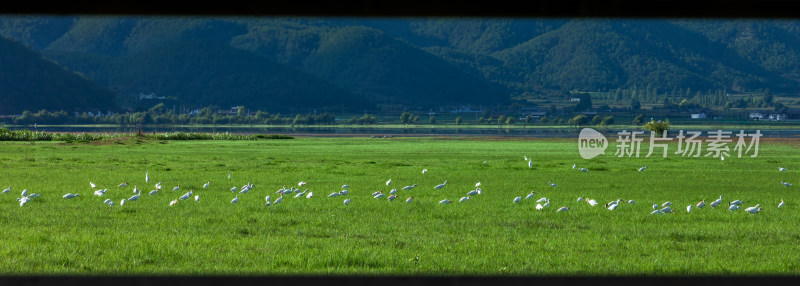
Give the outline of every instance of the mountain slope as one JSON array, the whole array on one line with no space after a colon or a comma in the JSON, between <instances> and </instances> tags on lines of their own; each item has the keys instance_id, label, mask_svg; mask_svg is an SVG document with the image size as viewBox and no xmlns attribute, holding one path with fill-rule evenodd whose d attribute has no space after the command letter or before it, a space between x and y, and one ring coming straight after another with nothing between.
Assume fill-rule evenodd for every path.
<instances>
[{"instance_id":1,"label":"mountain slope","mask_svg":"<svg viewBox=\"0 0 800 286\"><path fill-rule=\"evenodd\" d=\"M37 111L42 109L71 111L76 110L106 111L110 109L116 109L113 99L113 93L89 80L42 58L39 54L27 48L20 43L0 36L0 90L2 94L0 98L0 114L19 114L24 110Z\"/></svg>"},{"instance_id":2,"label":"mountain slope","mask_svg":"<svg viewBox=\"0 0 800 286\"><path fill-rule=\"evenodd\" d=\"M122 57L79 57L68 54L53 54L52 56L66 62L75 59L69 65L74 66L99 79L124 97L121 101L130 106L138 104L134 101L140 93L150 93L175 99L174 103L195 106L215 105L224 107L242 105L250 108L268 111L278 111L305 108L347 107L353 109L359 109L367 106L364 99L306 73L295 70L249 52L233 48L226 44L211 40L195 40L169 44L160 48Z\"/></svg>"}]
</instances>

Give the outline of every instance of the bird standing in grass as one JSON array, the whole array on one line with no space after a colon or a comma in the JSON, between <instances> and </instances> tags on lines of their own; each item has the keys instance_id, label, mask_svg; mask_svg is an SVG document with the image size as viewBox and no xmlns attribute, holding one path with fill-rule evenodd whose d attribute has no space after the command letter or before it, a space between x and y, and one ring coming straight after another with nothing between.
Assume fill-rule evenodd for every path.
<instances>
[{"instance_id":1,"label":"bird standing in grass","mask_svg":"<svg viewBox=\"0 0 800 286\"><path fill-rule=\"evenodd\" d=\"M169 203L169 206L172 206L178 203L179 200L177 199L174 200Z\"/></svg>"},{"instance_id":2,"label":"bird standing in grass","mask_svg":"<svg viewBox=\"0 0 800 286\"><path fill-rule=\"evenodd\" d=\"M439 204L447 204L451 203L451 201L447 199L445 199L440 201L439 200Z\"/></svg>"},{"instance_id":3,"label":"bird standing in grass","mask_svg":"<svg viewBox=\"0 0 800 286\"><path fill-rule=\"evenodd\" d=\"M556 212L565 212L569 210L569 208L565 206L562 207L556 210Z\"/></svg>"},{"instance_id":4,"label":"bird standing in grass","mask_svg":"<svg viewBox=\"0 0 800 286\"><path fill-rule=\"evenodd\" d=\"M692 210L692 205L690 205L692 204L688 205L686 209L687 213L690 213Z\"/></svg>"},{"instance_id":5,"label":"bird standing in grass","mask_svg":"<svg viewBox=\"0 0 800 286\"><path fill-rule=\"evenodd\" d=\"M93 182L89 182L89 183L91 187L91 188L95 188L96 186Z\"/></svg>"},{"instance_id":6,"label":"bird standing in grass","mask_svg":"<svg viewBox=\"0 0 800 286\"><path fill-rule=\"evenodd\" d=\"M717 207L720 203L721 205L722 200L721 196L719 196L719 198L711 203L710 206L713 207Z\"/></svg>"},{"instance_id":7,"label":"bird standing in grass","mask_svg":"<svg viewBox=\"0 0 800 286\"><path fill-rule=\"evenodd\" d=\"M780 208L784 206L785 204L783 199L781 199L781 201L778 205L777 207Z\"/></svg>"},{"instance_id":8,"label":"bird standing in grass","mask_svg":"<svg viewBox=\"0 0 800 286\"><path fill-rule=\"evenodd\" d=\"M146 171L145 182L149 182L149 171Z\"/></svg>"},{"instance_id":9,"label":"bird standing in grass","mask_svg":"<svg viewBox=\"0 0 800 286\"><path fill-rule=\"evenodd\" d=\"M460 202L465 202L471 198L468 196L464 196L466 197L462 197L459 201Z\"/></svg>"},{"instance_id":10,"label":"bird standing in grass","mask_svg":"<svg viewBox=\"0 0 800 286\"><path fill-rule=\"evenodd\" d=\"M584 168L580 168L579 170L583 172L588 172L588 169Z\"/></svg>"},{"instance_id":11,"label":"bird standing in grass","mask_svg":"<svg viewBox=\"0 0 800 286\"><path fill-rule=\"evenodd\" d=\"M422 172L422 174L424 174L429 170L427 169L423 169Z\"/></svg>"},{"instance_id":12,"label":"bird standing in grass","mask_svg":"<svg viewBox=\"0 0 800 286\"><path fill-rule=\"evenodd\" d=\"M442 189L448 182L449 181L445 181L445 182L434 187L436 189Z\"/></svg>"},{"instance_id":13,"label":"bird standing in grass","mask_svg":"<svg viewBox=\"0 0 800 286\"><path fill-rule=\"evenodd\" d=\"M552 187L556 187L558 186L554 183L550 182L548 182L548 186L549 185Z\"/></svg>"},{"instance_id":14,"label":"bird standing in grass","mask_svg":"<svg viewBox=\"0 0 800 286\"><path fill-rule=\"evenodd\" d=\"M594 199L585 198L585 201L589 203L592 207L596 206L598 204L596 200Z\"/></svg>"},{"instance_id":15,"label":"bird standing in grass","mask_svg":"<svg viewBox=\"0 0 800 286\"><path fill-rule=\"evenodd\" d=\"M788 170L782 167L777 168L780 170L778 171L786 171Z\"/></svg>"},{"instance_id":16,"label":"bird standing in grass","mask_svg":"<svg viewBox=\"0 0 800 286\"><path fill-rule=\"evenodd\" d=\"M231 203L238 203L238 195L233 199L232 198Z\"/></svg>"},{"instance_id":17,"label":"bird standing in grass","mask_svg":"<svg viewBox=\"0 0 800 286\"><path fill-rule=\"evenodd\" d=\"M787 182L781 181L781 185L782 184L787 187L790 187L791 185L791 184Z\"/></svg>"},{"instance_id":18,"label":"bird standing in grass","mask_svg":"<svg viewBox=\"0 0 800 286\"><path fill-rule=\"evenodd\" d=\"M63 196L62 197L66 199L69 199L79 196L79 194L76 194L68 193Z\"/></svg>"},{"instance_id":19,"label":"bird standing in grass","mask_svg":"<svg viewBox=\"0 0 800 286\"><path fill-rule=\"evenodd\" d=\"M413 196L411 196L405 200L405 203L411 203L413 200Z\"/></svg>"},{"instance_id":20,"label":"bird standing in grass","mask_svg":"<svg viewBox=\"0 0 800 286\"><path fill-rule=\"evenodd\" d=\"M205 183L202 187L204 188L208 188L210 184L210 182Z\"/></svg>"},{"instance_id":21,"label":"bird standing in grass","mask_svg":"<svg viewBox=\"0 0 800 286\"><path fill-rule=\"evenodd\" d=\"M522 197L520 196L516 197L515 197L513 201L513 203L519 203L521 201Z\"/></svg>"},{"instance_id":22,"label":"bird standing in grass","mask_svg":"<svg viewBox=\"0 0 800 286\"><path fill-rule=\"evenodd\" d=\"M697 203L696 207L699 208L703 208L705 205L705 199L701 201L702 202Z\"/></svg>"},{"instance_id":23,"label":"bird standing in grass","mask_svg":"<svg viewBox=\"0 0 800 286\"><path fill-rule=\"evenodd\" d=\"M413 184L413 185L403 187L402 190L410 190L417 186L417 184Z\"/></svg>"},{"instance_id":24,"label":"bird standing in grass","mask_svg":"<svg viewBox=\"0 0 800 286\"><path fill-rule=\"evenodd\" d=\"M730 204L728 210L730 211L734 211L739 209L740 208L739 205L734 204Z\"/></svg>"},{"instance_id":25,"label":"bird standing in grass","mask_svg":"<svg viewBox=\"0 0 800 286\"><path fill-rule=\"evenodd\" d=\"M532 192L525 197L526 201L528 199L530 199L534 196L535 192L536 191L530 191Z\"/></svg>"},{"instance_id":26,"label":"bird standing in grass","mask_svg":"<svg viewBox=\"0 0 800 286\"><path fill-rule=\"evenodd\" d=\"M386 181L385 185L388 186L391 184L391 179L390 179Z\"/></svg>"},{"instance_id":27,"label":"bird standing in grass","mask_svg":"<svg viewBox=\"0 0 800 286\"><path fill-rule=\"evenodd\" d=\"M199 202L199 195L195 195L194 198L196 202Z\"/></svg>"},{"instance_id":28,"label":"bird standing in grass","mask_svg":"<svg viewBox=\"0 0 800 286\"><path fill-rule=\"evenodd\" d=\"M644 166L640 168L639 167L638 172L644 171L647 167L648 166Z\"/></svg>"},{"instance_id":29,"label":"bird standing in grass","mask_svg":"<svg viewBox=\"0 0 800 286\"><path fill-rule=\"evenodd\" d=\"M347 198L349 199L345 199L343 203L346 205L348 205L350 203L351 199Z\"/></svg>"},{"instance_id":30,"label":"bird standing in grass","mask_svg":"<svg viewBox=\"0 0 800 286\"><path fill-rule=\"evenodd\" d=\"M120 184L119 183L118 187L123 187L127 186L127 183L124 182Z\"/></svg>"}]
</instances>

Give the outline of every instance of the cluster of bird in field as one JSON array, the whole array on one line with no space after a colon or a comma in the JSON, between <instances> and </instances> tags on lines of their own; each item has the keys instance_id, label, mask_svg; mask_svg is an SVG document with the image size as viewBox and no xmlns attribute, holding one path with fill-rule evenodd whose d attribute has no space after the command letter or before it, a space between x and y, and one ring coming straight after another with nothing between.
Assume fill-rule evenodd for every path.
<instances>
[{"instance_id":1,"label":"cluster of bird in field","mask_svg":"<svg viewBox=\"0 0 800 286\"><path fill-rule=\"evenodd\" d=\"M273 200L271 195L265 196L266 206L273 206L282 202L284 195L291 195L295 198L303 198L310 199L315 196L309 189L301 190L308 182L302 181L297 184L298 188L284 186L275 192L277 197ZM385 199L389 201L399 200L398 188L393 188L386 195L381 189L371 194L372 199ZM239 188L235 186L229 190L236 196L229 202L235 204L239 202L239 196L247 193L255 187L251 182ZM668 201L661 204L653 203L653 210L650 214L664 214L673 213L672 202ZM174 200L170 201L169 206L174 206L180 202L193 198L195 202L199 202L201 196L194 194L194 190L190 190ZM21 207L42 195L37 193L29 193L25 188L17 200ZM469 201L471 197L482 194L481 182L476 182L475 187L457 201L461 203ZM606 203L604 207L611 211L615 210L622 204L636 204L635 200L624 200L620 198ZM136 201L140 198L142 191L138 186L134 186L133 195L118 202L120 206ZM349 185L345 184L341 186L341 191L333 191L326 197L333 198L349 195ZM535 201L537 210L543 210L549 207L551 201L544 196ZM685 210L688 213L706 207L706 200L688 205ZM104 196L109 189L99 189L94 182L88 182L95 196ZM513 199L513 204L518 204L535 197L536 192L532 191L524 197L518 196ZM744 202L740 200L729 201L727 209L731 211L739 210ZM763 208L759 203L754 206L748 207L743 211L753 214L761 212ZM585 202L594 207L599 204L595 199L578 197L577 203ZM158 182L148 195L155 196L162 190L162 183ZM713 208L719 207L722 203L722 195L708 205ZM78 193L67 193L61 198L68 199L79 197ZM417 184L403 186L400 190L409 191L415 188ZM441 190L447 185L448 181L444 182L433 187L436 190ZM562 206L555 212L565 212L571 209L567 206ZM446 198L437 202L442 205L454 202ZM107 198L103 203L114 207L115 202ZM572 168L584 172L588 172L587 168L577 168L577 164L573 164ZM413 196L409 196L405 199L405 203L411 203L415 200ZM149 170L145 175L145 182L149 184L150 180ZM349 205L352 200L348 197L343 200L344 205ZM171 189L174 193L180 191L180 184ZM525 155L525 159L530 167L533 160ZM387 187L391 186L393 180L389 179L384 183ZM780 208L785 206L785 202L781 200L776 207ZM207 182L201 187L205 189L210 187L211 182ZM554 188L559 185L548 181L549 186ZM1 192L5 194L11 191L10 186ZM129 185L123 182L116 187L121 188ZM792 185L781 180L781 184L787 187ZM643 171L648 167L644 166L637 170L638 173ZM787 171L787 169L779 167L779 171ZM423 169L422 174L426 173L429 169ZM231 179L231 172L228 172L228 179Z\"/></svg>"}]
</instances>

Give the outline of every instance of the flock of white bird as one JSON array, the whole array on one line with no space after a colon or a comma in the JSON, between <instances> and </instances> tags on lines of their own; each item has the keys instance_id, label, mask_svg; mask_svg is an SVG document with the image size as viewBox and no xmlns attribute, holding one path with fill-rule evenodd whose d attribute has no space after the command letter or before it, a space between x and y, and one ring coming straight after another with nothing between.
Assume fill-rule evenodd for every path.
<instances>
[{"instance_id":1,"label":"flock of white bird","mask_svg":"<svg viewBox=\"0 0 800 286\"><path fill-rule=\"evenodd\" d=\"M308 199L313 198L313 193L307 189L300 191L308 182L302 181L297 184L298 188L284 186L276 191L277 196L273 201L270 195L265 196L266 206L273 206L282 202L284 195L294 194L294 198L304 197ZM393 188L385 195L381 189L371 194L372 198L393 201L399 199L398 188ZM251 182L239 188L233 186L230 190L235 197L229 202L235 204L239 202L239 196L247 193L255 187ZM653 203L653 210L650 215L674 213L672 202L668 201L661 204ZM182 201L186 201L193 197L195 202L199 202L200 196L194 194L194 190L190 190L174 200L170 201L169 206L173 206ZM17 199L21 207L42 195L35 193L29 193L25 188L21 193L21 197ZM461 203L469 201L471 196L482 195L481 182L477 182L474 189L469 191L457 201ZM604 204L609 211L615 211L621 204L636 204L634 200L624 200L620 198ZM119 202L120 206L137 201L140 197L142 190L134 186L132 196ZM535 201L537 210L543 210L549 207L551 201L544 196ZM706 204L705 200L690 204L686 207L686 212L690 213L695 210L704 208ZM341 187L341 191L331 193L327 197L332 198L348 195L350 186L346 184ZM104 196L109 189L99 189L95 183L88 182L95 196ZM740 199L728 202L728 211L734 211L739 210L743 203ZM754 206L748 207L743 210L753 215L764 210L759 203ZM595 199L579 197L577 203L585 202L594 207L600 204ZM151 192L147 193L151 196L157 195L162 190L162 185L159 181ZM722 195L708 205L712 208L719 207L722 203ZM71 199L81 196L78 194L68 193L62 196L65 199ZM409 191L415 188L417 184L403 186L400 190ZM448 181L444 182L433 187L436 190L441 190L447 185ZM523 199L528 200L535 198L535 191L531 191ZM513 204L518 204L523 202L522 196L518 196L513 199ZM565 212L571 209L567 206L562 206L555 212ZM112 207L115 203L111 199L106 199L103 203ZM576 163L571 168L584 172L588 172L587 168L578 168ZM439 201L439 204L451 204L451 200L446 198ZM532 167L532 158L524 157L530 169ZM412 195L405 199L405 203L411 203L414 199ZM352 198L346 198L343 202L345 206L350 204ZM150 183L149 170L145 175L145 182ZM390 178L384 183L388 188L393 183ZM782 199L778 204L777 208L785 207L785 203ZM171 189L175 192L180 191L180 184ZM210 187L211 182L207 182L201 188L205 189ZM126 187L128 183L124 182L116 187L120 188ZM10 186L1 192L5 194L11 191ZM640 173L648 167L644 166L636 170ZM787 187L792 185L781 180L781 184ZM550 187L558 187L554 182L548 182ZM788 170L779 166L779 171L783 172ZM422 174L426 173L429 169L423 169ZM226 178L231 179L231 171Z\"/></svg>"}]
</instances>

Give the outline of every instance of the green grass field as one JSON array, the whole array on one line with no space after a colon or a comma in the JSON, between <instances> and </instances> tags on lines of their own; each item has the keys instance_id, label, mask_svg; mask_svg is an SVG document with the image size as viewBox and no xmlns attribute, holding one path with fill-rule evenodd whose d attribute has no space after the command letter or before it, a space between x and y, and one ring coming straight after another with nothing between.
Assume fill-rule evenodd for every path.
<instances>
[{"instance_id":1,"label":"green grass field","mask_svg":"<svg viewBox=\"0 0 800 286\"><path fill-rule=\"evenodd\" d=\"M797 275L800 271L800 195L798 141L761 142L758 158L683 158L678 155L632 158L613 157L613 143L605 155L591 160L580 159L575 140L416 138L300 138L292 140L227 141L169 141L116 139L106 143L0 142L0 190L10 186L12 191L0 195L0 273L7 275L200 275L666 275ZM314 196L310 199L285 196L282 203L265 207L265 195L277 198L276 191L285 185L296 187L301 180ZM370 193L417 184L412 191L399 190L399 200L373 199ZM729 200L744 200L742 208L761 204L763 211L757 214L726 210ZM704 200L708 203L722 195L723 207L685 211L686 206ZM652 204L672 201L675 213L651 216ZM251 182L255 187L232 204L231 186L240 187ZM22 190L42 195L21 207L16 199ZM618 198L637 201L610 211L602 205ZM201 200L188 199L170 207L169 203L191 189ZM482 193L461 204L457 201L481 182ZM132 197L134 185L143 191L139 200L119 206L120 199ZM331 199L328 195L349 183L349 194ZM533 200L548 197L551 205L540 211ZM109 191L103 197L95 196L89 182ZM514 197L524 196L535 190L535 198L514 204ZM595 198L600 204L594 208L577 197ZM164 188L154 197L147 194L160 181ZM62 199L65 193L80 193L78 198ZM561 205L572 208L567 212L555 212ZM116 203L110 207L102 202L109 197ZM437 204L442 198L454 201L448 205ZM523 156L534 158L530 169ZM573 163L590 171L572 170ZM409 205L403 202L409 195L415 198ZM448 181L441 191L432 187ZM787 206L776 208L782 198ZM785 188L780 181L796 184Z\"/></svg>"}]
</instances>

